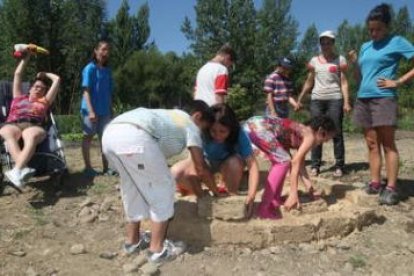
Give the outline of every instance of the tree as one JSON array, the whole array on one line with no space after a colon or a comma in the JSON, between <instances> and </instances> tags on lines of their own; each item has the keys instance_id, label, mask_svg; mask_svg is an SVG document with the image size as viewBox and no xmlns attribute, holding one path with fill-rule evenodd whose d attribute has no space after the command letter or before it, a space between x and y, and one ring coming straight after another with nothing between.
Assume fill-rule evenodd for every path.
<instances>
[{"instance_id":1,"label":"tree","mask_svg":"<svg viewBox=\"0 0 414 276\"><path fill-rule=\"evenodd\" d=\"M127 0L123 0L121 6L113 20L109 22L110 34L109 36L111 41L114 65L113 63L114 68L125 63L126 61L134 51L142 49L147 41L150 34L150 30L148 21L149 17L149 7L147 3L141 6L136 16L130 16L129 11L129 5Z\"/></svg>"},{"instance_id":2,"label":"tree","mask_svg":"<svg viewBox=\"0 0 414 276\"><path fill-rule=\"evenodd\" d=\"M18 43L35 43L48 49L52 53L48 56L41 56L35 57L28 68L27 77L33 76L35 71L52 71L62 76L62 88L54 106L57 111L62 113L71 112L76 99L80 98L79 93L79 72L81 67L86 61L89 54L102 30L104 14L104 2L100 0L83 1L71 0L6 0L2 2L0 13L0 30L1 34L0 39L0 70L1 78L11 79L16 62L11 56L13 44Z\"/></svg>"},{"instance_id":3,"label":"tree","mask_svg":"<svg viewBox=\"0 0 414 276\"><path fill-rule=\"evenodd\" d=\"M188 18L186 17L181 29L184 34L185 34L186 38L192 40L191 48L193 49L195 55L203 60L207 60L225 43L229 42L230 36L228 24L229 8L229 0L198 0L195 6L196 16L196 27L193 28Z\"/></svg>"},{"instance_id":4,"label":"tree","mask_svg":"<svg viewBox=\"0 0 414 276\"><path fill-rule=\"evenodd\" d=\"M256 67L260 75L264 76L268 72L273 69L276 60L282 56L287 55L295 48L295 43L298 32L297 29L298 24L289 13L290 12L291 0L264 0L261 8L257 14L257 25L255 55L256 63Z\"/></svg>"},{"instance_id":5,"label":"tree","mask_svg":"<svg viewBox=\"0 0 414 276\"><path fill-rule=\"evenodd\" d=\"M319 49L319 36L318 31L315 25L316 24L312 24L305 32L304 36L299 46L298 50L301 56L302 56L307 60L314 55L318 53Z\"/></svg>"},{"instance_id":6,"label":"tree","mask_svg":"<svg viewBox=\"0 0 414 276\"><path fill-rule=\"evenodd\" d=\"M396 34L407 37L413 32L413 28L409 13L407 6L403 6L398 12L396 17L394 21L393 29Z\"/></svg>"}]
</instances>

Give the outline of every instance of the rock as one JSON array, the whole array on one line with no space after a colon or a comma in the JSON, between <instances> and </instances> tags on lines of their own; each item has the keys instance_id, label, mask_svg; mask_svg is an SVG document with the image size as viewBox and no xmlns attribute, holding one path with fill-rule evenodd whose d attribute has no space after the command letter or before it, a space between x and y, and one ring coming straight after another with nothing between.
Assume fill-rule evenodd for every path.
<instances>
[{"instance_id":1,"label":"rock","mask_svg":"<svg viewBox=\"0 0 414 276\"><path fill-rule=\"evenodd\" d=\"M109 220L109 216L107 215L101 214L98 216L98 220L104 222L104 221L108 221Z\"/></svg>"},{"instance_id":2,"label":"rock","mask_svg":"<svg viewBox=\"0 0 414 276\"><path fill-rule=\"evenodd\" d=\"M77 244L73 245L70 249L70 253L73 255L85 254L86 253L86 249L84 245L82 244Z\"/></svg>"},{"instance_id":3,"label":"rock","mask_svg":"<svg viewBox=\"0 0 414 276\"><path fill-rule=\"evenodd\" d=\"M113 252L107 251L102 253L98 256L101 258L110 260L114 258L119 254L115 252Z\"/></svg>"},{"instance_id":4,"label":"rock","mask_svg":"<svg viewBox=\"0 0 414 276\"><path fill-rule=\"evenodd\" d=\"M282 252L281 248L278 246L273 246L269 248L269 251L273 254L281 254Z\"/></svg>"},{"instance_id":5,"label":"rock","mask_svg":"<svg viewBox=\"0 0 414 276\"><path fill-rule=\"evenodd\" d=\"M145 275L155 275L159 273L159 269L157 265L151 262L149 262L145 264L140 268L141 273L143 273Z\"/></svg>"},{"instance_id":6,"label":"rock","mask_svg":"<svg viewBox=\"0 0 414 276\"><path fill-rule=\"evenodd\" d=\"M113 204L112 199L107 197L107 199L106 197L100 206L99 210L102 212L105 212L111 210L112 204Z\"/></svg>"},{"instance_id":7,"label":"rock","mask_svg":"<svg viewBox=\"0 0 414 276\"><path fill-rule=\"evenodd\" d=\"M128 273L138 272L138 268L139 268L137 264L133 263L127 263L123 265L123 272L127 274Z\"/></svg>"},{"instance_id":8,"label":"rock","mask_svg":"<svg viewBox=\"0 0 414 276\"><path fill-rule=\"evenodd\" d=\"M82 208L88 206L90 206L94 204L91 199L92 198L87 197L79 206Z\"/></svg>"},{"instance_id":9,"label":"rock","mask_svg":"<svg viewBox=\"0 0 414 276\"><path fill-rule=\"evenodd\" d=\"M26 252L25 252L21 250L19 250L15 251L9 252L9 254L15 256L22 257L26 256Z\"/></svg>"},{"instance_id":10,"label":"rock","mask_svg":"<svg viewBox=\"0 0 414 276\"><path fill-rule=\"evenodd\" d=\"M348 250L352 247L344 241L340 241L337 245L336 243L336 248L343 250Z\"/></svg>"},{"instance_id":11,"label":"rock","mask_svg":"<svg viewBox=\"0 0 414 276\"><path fill-rule=\"evenodd\" d=\"M93 209L89 207L83 207L81 211L79 212L78 216L81 223L85 224L87 223L91 223L97 218L98 214L97 214L96 210Z\"/></svg>"},{"instance_id":12,"label":"rock","mask_svg":"<svg viewBox=\"0 0 414 276\"><path fill-rule=\"evenodd\" d=\"M319 200L316 200L301 204L301 206L300 210L295 209L293 210L287 211L283 208L281 208L282 214L282 216L288 216L290 215L297 216L305 214L312 214L324 212L328 210L328 206L326 201L322 199L317 199ZM318 223L317 219L315 223Z\"/></svg>"}]
</instances>

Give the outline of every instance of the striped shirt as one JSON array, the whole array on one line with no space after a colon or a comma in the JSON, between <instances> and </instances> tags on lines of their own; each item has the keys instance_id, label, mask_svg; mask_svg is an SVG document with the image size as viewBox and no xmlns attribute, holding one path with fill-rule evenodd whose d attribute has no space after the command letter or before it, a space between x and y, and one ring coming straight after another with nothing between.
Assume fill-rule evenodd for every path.
<instances>
[{"instance_id":1,"label":"striped shirt","mask_svg":"<svg viewBox=\"0 0 414 276\"><path fill-rule=\"evenodd\" d=\"M293 93L293 82L275 71L269 75L266 79L264 85L264 89L265 93L272 93L272 97L274 102L287 101L292 93Z\"/></svg>"}]
</instances>

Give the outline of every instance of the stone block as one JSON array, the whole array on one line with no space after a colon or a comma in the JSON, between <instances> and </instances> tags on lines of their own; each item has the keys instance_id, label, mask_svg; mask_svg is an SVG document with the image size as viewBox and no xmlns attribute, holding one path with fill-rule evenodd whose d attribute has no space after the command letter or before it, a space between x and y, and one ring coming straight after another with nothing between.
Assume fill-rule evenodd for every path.
<instances>
[{"instance_id":1,"label":"stone block","mask_svg":"<svg viewBox=\"0 0 414 276\"><path fill-rule=\"evenodd\" d=\"M244 208L245 196L233 196L222 198L215 198L208 196L198 199L197 206L197 213L200 218L211 219L218 219L228 221L238 221L244 219Z\"/></svg>"}]
</instances>

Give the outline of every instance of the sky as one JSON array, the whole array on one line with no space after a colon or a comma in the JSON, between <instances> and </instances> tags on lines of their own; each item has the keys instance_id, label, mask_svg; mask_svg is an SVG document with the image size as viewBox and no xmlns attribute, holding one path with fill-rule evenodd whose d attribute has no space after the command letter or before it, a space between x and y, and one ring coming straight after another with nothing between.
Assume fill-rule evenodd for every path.
<instances>
[{"instance_id":1,"label":"sky","mask_svg":"<svg viewBox=\"0 0 414 276\"><path fill-rule=\"evenodd\" d=\"M370 10L377 5L384 2L391 4L397 12L402 6L407 6L412 20L414 22L414 0L390 0L386 1L370 0L292 0L291 10L291 14L295 20L299 22L299 31L302 35L310 25L314 23L319 31L329 30L335 30L346 19L352 25L364 22ZM175 51L178 55L190 50L188 47L190 43L184 36L180 29L186 15L193 21L195 20L195 12L194 7L197 0L129 0L130 14L136 14L140 6L146 2L148 2L150 9L150 16L149 20L151 32L150 41L155 41L161 52ZM108 16L111 18L115 16L123 0L106 0ZM254 0L256 7L261 5L262 0Z\"/></svg>"}]
</instances>

